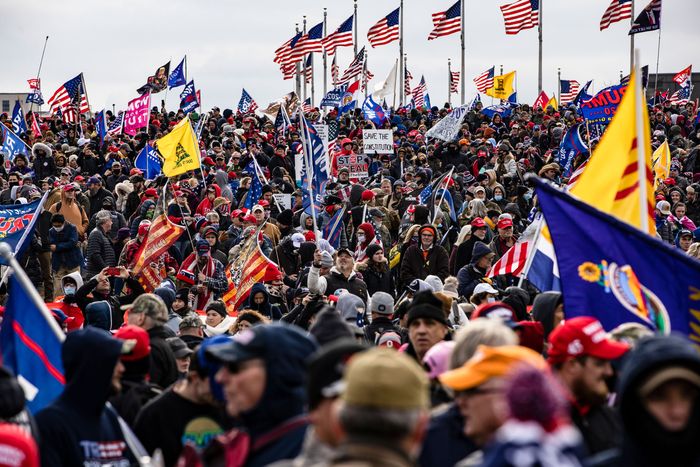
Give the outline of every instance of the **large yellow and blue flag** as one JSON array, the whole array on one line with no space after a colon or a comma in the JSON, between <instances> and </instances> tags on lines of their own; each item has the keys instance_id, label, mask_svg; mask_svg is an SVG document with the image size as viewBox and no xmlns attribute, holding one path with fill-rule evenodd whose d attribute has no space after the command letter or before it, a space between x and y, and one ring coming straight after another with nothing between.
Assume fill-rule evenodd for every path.
<instances>
[{"instance_id":1,"label":"large yellow and blue flag","mask_svg":"<svg viewBox=\"0 0 700 467\"><path fill-rule=\"evenodd\" d=\"M186 116L172 129L170 133L156 141L156 146L159 153L163 156L164 162L162 168L163 173L168 177L172 177L193 170L200 168L199 150L196 136L193 130L188 117Z\"/></svg>"},{"instance_id":2,"label":"large yellow and blue flag","mask_svg":"<svg viewBox=\"0 0 700 467\"><path fill-rule=\"evenodd\" d=\"M515 90L514 87L516 72L512 71L503 75L496 76L494 77L493 86L485 91L485 94L498 99L507 100Z\"/></svg>"},{"instance_id":3,"label":"large yellow and blue flag","mask_svg":"<svg viewBox=\"0 0 700 467\"><path fill-rule=\"evenodd\" d=\"M536 183L537 195L550 231L556 253L563 292L566 318L585 315L593 316L600 320L606 331L626 322L640 323L659 333L667 334L672 331L682 333L700 346L700 262L663 242L577 199L538 179Z\"/></svg>"}]
</instances>

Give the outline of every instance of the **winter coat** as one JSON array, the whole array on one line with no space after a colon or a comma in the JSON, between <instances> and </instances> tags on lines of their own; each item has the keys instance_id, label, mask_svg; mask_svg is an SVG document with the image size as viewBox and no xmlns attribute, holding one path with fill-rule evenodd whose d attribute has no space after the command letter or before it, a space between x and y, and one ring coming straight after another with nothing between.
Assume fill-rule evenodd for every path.
<instances>
[{"instance_id":1,"label":"winter coat","mask_svg":"<svg viewBox=\"0 0 700 467\"><path fill-rule=\"evenodd\" d=\"M232 203L233 203L235 199L232 191L228 183L228 175L225 171L221 170L217 170L215 174L215 180L217 185L220 189L220 196L225 198Z\"/></svg>"},{"instance_id":2,"label":"winter coat","mask_svg":"<svg viewBox=\"0 0 700 467\"><path fill-rule=\"evenodd\" d=\"M147 330L150 340L151 351L150 354L150 362L149 381L163 388L166 388L176 381L178 376L177 364L173 353L166 339L175 336L174 332L163 325L159 325Z\"/></svg>"},{"instance_id":3,"label":"winter coat","mask_svg":"<svg viewBox=\"0 0 700 467\"><path fill-rule=\"evenodd\" d=\"M320 269L313 266L309 269L308 284L311 293L319 293L323 295L335 295L339 289L346 289L351 293L359 297L366 303L368 302L367 284L362 280L353 272L347 277L343 274L334 266L326 276L319 276Z\"/></svg>"},{"instance_id":4,"label":"winter coat","mask_svg":"<svg viewBox=\"0 0 700 467\"><path fill-rule=\"evenodd\" d=\"M467 298L472 296L475 286L484 281L487 271L477 267L478 261L485 256L492 253L488 246L481 242L475 242L472 254L472 261L466 266L460 269L457 275L458 283L458 295Z\"/></svg>"},{"instance_id":5,"label":"winter coat","mask_svg":"<svg viewBox=\"0 0 700 467\"><path fill-rule=\"evenodd\" d=\"M87 191L90 204L90 208L88 214L88 218L92 218L96 213L103 209L103 203L106 198L113 198L112 193L104 188L101 187L94 195Z\"/></svg>"},{"instance_id":6,"label":"winter coat","mask_svg":"<svg viewBox=\"0 0 700 467\"><path fill-rule=\"evenodd\" d=\"M412 467L416 465L412 460L409 455L405 453L399 448L385 445L376 441L364 440L361 442L354 442L351 437L348 441L339 446L335 457L328 465L333 467Z\"/></svg>"},{"instance_id":7,"label":"winter coat","mask_svg":"<svg viewBox=\"0 0 700 467\"><path fill-rule=\"evenodd\" d=\"M362 280L366 283L368 295L372 296L375 292L380 291L385 292L393 296L395 295L394 278L387 264L382 264L379 268L367 266L367 263L358 263L355 267L356 271L362 274Z\"/></svg>"},{"instance_id":8,"label":"winter coat","mask_svg":"<svg viewBox=\"0 0 700 467\"><path fill-rule=\"evenodd\" d=\"M556 308L562 301L562 296L561 292L551 291L539 294L535 297L532 308L531 313L534 320L542 323L544 332L544 339L547 343L549 335L553 329L554 319L554 312Z\"/></svg>"},{"instance_id":9,"label":"winter coat","mask_svg":"<svg viewBox=\"0 0 700 467\"><path fill-rule=\"evenodd\" d=\"M244 308L254 310L259 312L264 316L272 320L278 320L282 317L282 313L279 307L272 305L270 301L270 295L263 283L255 283L252 288ZM258 293L262 293L264 296L264 301L260 304L254 303L254 296Z\"/></svg>"},{"instance_id":10,"label":"winter coat","mask_svg":"<svg viewBox=\"0 0 700 467\"><path fill-rule=\"evenodd\" d=\"M75 294L75 299L76 303L85 315L88 305L94 302L101 301L106 301L110 304L112 329L118 329L123 323L123 313L120 306L124 305L131 304L137 296L145 292L139 281L130 277L125 280L125 284L129 287L131 293L119 296L113 295L112 290L108 293L99 293L94 290L97 284L97 278L92 278L79 287Z\"/></svg>"},{"instance_id":11,"label":"winter coat","mask_svg":"<svg viewBox=\"0 0 700 467\"><path fill-rule=\"evenodd\" d=\"M141 205L139 209L139 215L132 220L130 226L130 238L136 238L138 232L138 228L141 221L147 219L146 217L147 213L150 208L155 207L155 202L147 198Z\"/></svg>"},{"instance_id":12,"label":"winter coat","mask_svg":"<svg viewBox=\"0 0 700 467\"><path fill-rule=\"evenodd\" d=\"M91 232L88 239L87 254L87 260L86 275L89 277L96 275L106 267L112 267L116 266L116 261L115 252L111 241L100 226Z\"/></svg>"},{"instance_id":13,"label":"winter coat","mask_svg":"<svg viewBox=\"0 0 700 467\"><path fill-rule=\"evenodd\" d=\"M412 245L406 251L402 258L400 280L401 284L399 289L402 289L415 279L424 279L429 275L437 275L443 282L449 275L449 258L445 249L439 245L433 245L428 252L427 258L424 257L421 245Z\"/></svg>"},{"instance_id":14,"label":"winter coat","mask_svg":"<svg viewBox=\"0 0 700 467\"><path fill-rule=\"evenodd\" d=\"M452 466L478 449L472 440L466 437L464 433L464 420L456 404L452 403L444 407L440 408L433 411L419 458L421 467L433 467Z\"/></svg>"},{"instance_id":15,"label":"winter coat","mask_svg":"<svg viewBox=\"0 0 700 467\"><path fill-rule=\"evenodd\" d=\"M48 237L49 245L55 245L55 250L52 255L52 270L57 271L62 267L68 269L72 269L82 265L83 259L80 247L77 228L69 222L66 221L61 232L56 231L56 229L52 227L49 231Z\"/></svg>"}]
</instances>

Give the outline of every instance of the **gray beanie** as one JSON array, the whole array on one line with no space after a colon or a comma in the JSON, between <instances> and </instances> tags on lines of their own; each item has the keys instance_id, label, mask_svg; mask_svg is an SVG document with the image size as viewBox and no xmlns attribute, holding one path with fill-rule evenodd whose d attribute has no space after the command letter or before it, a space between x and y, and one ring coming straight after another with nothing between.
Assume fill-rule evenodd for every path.
<instances>
[{"instance_id":1,"label":"gray beanie","mask_svg":"<svg viewBox=\"0 0 700 467\"><path fill-rule=\"evenodd\" d=\"M370 304L370 310L371 312L383 315L392 315L394 312L394 298L389 294L385 292L379 291L374 293L371 297Z\"/></svg>"},{"instance_id":2,"label":"gray beanie","mask_svg":"<svg viewBox=\"0 0 700 467\"><path fill-rule=\"evenodd\" d=\"M333 267L334 263L333 259L330 253L326 251L322 251L322 257L320 261L321 267L328 268L329 268Z\"/></svg>"}]
</instances>

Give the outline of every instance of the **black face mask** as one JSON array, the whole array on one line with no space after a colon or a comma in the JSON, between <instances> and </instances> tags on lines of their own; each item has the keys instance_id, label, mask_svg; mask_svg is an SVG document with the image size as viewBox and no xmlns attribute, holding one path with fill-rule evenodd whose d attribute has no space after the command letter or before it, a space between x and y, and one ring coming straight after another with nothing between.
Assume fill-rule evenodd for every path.
<instances>
[{"instance_id":1,"label":"black face mask","mask_svg":"<svg viewBox=\"0 0 700 467\"><path fill-rule=\"evenodd\" d=\"M113 169L112 172L113 174L118 175L121 173L121 169Z\"/></svg>"},{"instance_id":2,"label":"black face mask","mask_svg":"<svg viewBox=\"0 0 700 467\"><path fill-rule=\"evenodd\" d=\"M9 182L9 186L12 187L14 187L19 186L19 182L14 181L10 181L12 182Z\"/></svg>"}]
</instances>

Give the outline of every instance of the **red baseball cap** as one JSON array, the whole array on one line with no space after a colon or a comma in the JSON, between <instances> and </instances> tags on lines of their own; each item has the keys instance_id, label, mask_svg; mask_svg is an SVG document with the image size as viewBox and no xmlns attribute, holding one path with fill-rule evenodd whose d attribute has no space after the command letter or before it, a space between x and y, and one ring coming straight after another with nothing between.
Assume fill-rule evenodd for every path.
<instances>
[{"instance_id":1,"label":"red baseball cap","mask_svg":"<svg viewBox=\"0 0 700 467\"><path fill-rule=\"evenodd\" d=\"M486 227L486 223L485 222L482 218L478 217L474 219L473 219L471 223L472 228L484 228Z\"/></svg>"},{"instance_id":2,"label":"red baseball cap","mask_svg":"<svg viewBox=\"0 0 700 467\"><path fill-rule=\"evenodd\" d=\"M150 339L146 330L134 325L127 325L122 327L115 333L115 337L122 340L123 340L130 345L124 345L123 350L129 352L122 355L121 358L124 361L133 361L142 359L146 357L150 354Z\"/></svg>"},{"instance_id":3,"label":"red baseball cap","mask_svg":"<svg viewBox=\"0 0 700 467\"><path fill-rule=\"evenodd\" d=\"M263 199L258 202L259 205L263 207L267 207L271 204L268 201Z\"/></svg>"},{"instance_id":4,"label":"red baseball cap","mask_svg":"<svg viewBox=\"0 0 700 467\"><path fill-rule=\"evenodd\" d=\"M612 360L620 357L630 349L627 344L609 340L601 323L593 317L582 316L566 320L552 331L549 337L548 360L549 364L556 364L564 362L570 358L586 355L606 360Z\"/></svg>"},{"instance_id":5,"label":"red baseball cap","mask_svg":"<svg viewBox=\"0 0 700 467\"><path fill-rule=\"evenodd\" d=\"M74 181L79 182L84 180L84 177L80 175L76 175L78 176L74 177Z\"/></svg>"},{"instance_id":6,"label":"red baseball cap","mask_svg":"<svg viewBox=\"0 0 700 467\"><path fill-rule=\"evenodd\" d=\"M668 186L675 186L676 184L676 183L675 179L669 177L664 180L663 181L664 184Z\"/></svg>"},{"instance_id":7,"label":"red baseball cap","mask_svg":"<svg viewBox=\"0 0 700 467\"><path fill-rule=\"evenodd\" d=\"M63 186L62 189L65 192L70 191L74 191L75 189L73 185L71 184L67 184Z\"/></svg>"},{"instance_id":8,"label":"red baseball cap","mask_svg":"<svg viewBox=\"0 0 700 467\"><path fill-rule=\"evenodd\" d=\"M158 195L158 191L154 188L149 188L145 190L144 195L148 197L157 197Z\"/></svg>"},{"instance_id":9,"label":"red baseball cap","mask_svg":"<svg viewBox=\"0 0 700 467\"><path fill-rule=\"evenodd\" d=\"M250 214L247 214L243 219L242 218L243 222L253 223L257 223L257 220L254 215Z\"/></svg>"},{"instance_id":10,"label":"red baseball cap","mask_svg":"<svg viewBox=\"0 0 700 467\"><path fill-rule=\"evenodd\" d=\"M502 229L508 228L509 227L513 227L513 223L512 219L504 217L503 219L499 220L497 224L497 228Z\"/></svg>"}]
</instances>

